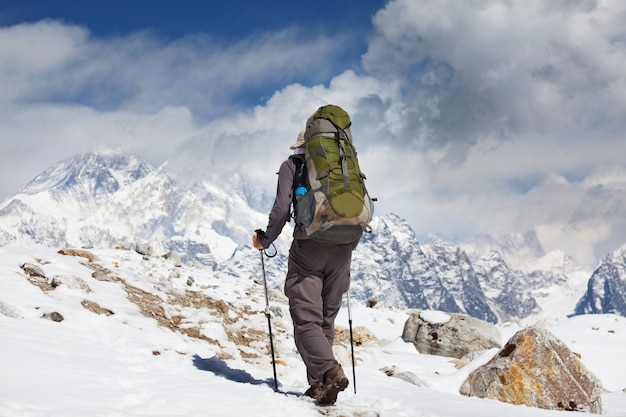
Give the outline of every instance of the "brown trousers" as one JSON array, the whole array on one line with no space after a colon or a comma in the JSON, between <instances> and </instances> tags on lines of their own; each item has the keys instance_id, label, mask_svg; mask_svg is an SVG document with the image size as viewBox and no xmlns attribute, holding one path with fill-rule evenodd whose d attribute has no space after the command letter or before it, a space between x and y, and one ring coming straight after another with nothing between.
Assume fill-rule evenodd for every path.
<instances>
[{"instance_id":1,"label":"brown trousers","mask_svg":"<svg viewBox=\"0 0 626 417\"><path fill-rule=\"evenodd\" d=\"M353 244L341 245L324 245L308 239L294 239L290 250L287 277L285 283L285 294L289 299L290 311L294 327L294 337L297 349L306 366L309 385L314 385L323 381L323 375L337 363L332 350L334 335L334 322L342 303L343 294L348 291L350 283L350 268Z\"/></svg>"}]
</instances>

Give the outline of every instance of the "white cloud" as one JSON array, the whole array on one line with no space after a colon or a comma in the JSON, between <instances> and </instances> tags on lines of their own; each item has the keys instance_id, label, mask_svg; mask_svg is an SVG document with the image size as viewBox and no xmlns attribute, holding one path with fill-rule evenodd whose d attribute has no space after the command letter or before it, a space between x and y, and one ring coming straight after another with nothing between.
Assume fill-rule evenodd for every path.
<instances>
[{"instance_id":1,"label":"white cloud","mask_svg":"<svg viewBox=\"0 0 626 417\"><path fill-rule=\"evenodd\" d=\"M65 25L55 21L43 21L0 29L0 74L7 85L12 86L0 100L28 100L32 102L61 101L76 101L99 109L122 108L134 111L155 112L166 106L187 106L198 117L224 114L233 104L233 97L250 88L262 88L264 84L274 84L309 71L318 56L334 56L340 48L341 40L319 37L298 43L293 40L293 31L283 31L227 44L205 35L195 35L171 41L162 40L154 33L147 31L111 38L92 38L85 28ZM329 71L327 66L319 72Z\"/></svg>"},{"instance_id":2,"label":"white cloud","mask_svg":"<svg viewBox=\"0 0 626 417\"><path fill-rule=\"evenodd\" d=\"M432 0L412 1L399 0L390 3L375 18L377 32L363 61L366 68L387 77L397 77L404 82L406 105L419 121L410 128L429 129L426 146L434 146L453 141L449 154L455 162L464 156L462 142L475 143L495 136L499 139L522 133L551 131L563 134L581 129L597 129L599 124L624 128L624 68L626 64L624 50L624 16L626 5L622 3L594 2L571 2L560 8L546 1L506 2L495 0L473 1L454 4Z\"/></svg>"},{"instance_id":3,"label":"white cloud","mask_svg":"<svg viewBox=\"0 0 626 417\"><path fill-rule=\"evenodd\" d=\"M402 126L394 132L398 141L426 156L419 161L428 165L428 184L415 200L416 211L423 216L412 221L422 236L432 224L434 231L447 235L471 232L501 232L537 229L547 250L567 244L568 251L580 261L591 262L604 250L622 243L625 230L623 224L624 211L619 192L610 192L603 183L602 199L584 185L597 176L607 166L623 170L623 133L626 129L626 24L626 4L614 1L551 2L546 1L508 2L493 0L454 3L426 0L419 1L397 0L390 3L374 17L377 31L363 60L365 68L382 79L395 79L401 84ZM561 183L555 184L549 179L561 177Z\"/></svg>"},{"instance_id":4,"label":"white cloud","mask_svg":"<svg viewBox=\"0 0 626 417\"><path fill-rule=\"evenodd\" d=\"M354 136L371 193L379 198L377 214L394 212L408 219L420 238L431 232L454 238L474 233L536 232L546 249L562 248L582 262L590 263L624 242L626 211L624 201L626 106L626 3L619 1L524 1L481 0L462 2L394 0L374 17L375 30L360 68L340 68L330 57L343 47L329 39L293 40L292 32L279 32L229 45L202 35L167 42L148 32L107 39L93 39L87 30L51 21L0 29L0 74L12 87L0 93L0 128L2 155L29 155L38 165L3 158L4 168L34 176L50 164L78 151L106 145L126 145L155 164L171 159L170 168L189 180L212 179L237 172L271 194L275 188L275 173L309 114L320 105L331 102L342 106L352 114ZM241 108L235 98L268 85L276 86L265 103ZM49 41L45 54L32 58L25 46L44 37ZM313 86L287 80L330 80ZM7 194L15 183L2 182L0 192ZM3 138L20 138L9 143Z\"/></svg>"},{"instance_id":5,"label":"white cloud","mask_svg":"<svg viewBox=\"0 0 626 417\"><path fill-rule=\"evenodd\" d=\"M295 140L299 131L303 128L307 119L319 106L329 103L337 103L350 112L354 120L361 120L360 106L363 100L374 98L381 101L389 101L395 92L390 86L380 83L374 78L357 76L353 71L347 71L333 79L329 86L318 85L309 88L298 84L291 85L277 92L262 106L257 106L249 111L218 119L207 126L205 131L183 144L175 159L169 165L170 169L178 171L180 176L190 181L201 179L213 179L239 172L254 185L262 187L270 192L274 191L276 178L272 173L277 171L281 163L292 151L288 148ZM375 144L375 138L356 123L354 132L360 138L356 148L366 153L368 145ZM384 126L384 109L380 109L378 124ZM367 118L369 124L372 119Z\"/></svg>"},{"instance_id":6,"label":"white cloud","mask_svg":"<svg viewBox=\"0 0 626 417\"><path fill-rule=\"evenodd\" d=\"M341 47L341 38L331 40L321 36L296 43L290 31L280 31L228 44L201 34L167 42L152 32L140 32L116 37L95 38L84 28L49 20L0 28L0 77L3 87L0 91L0 132L3 169L15 174L0 181L0 196L5 197L15 192L46 167L75 153L110 146L117 146L137 152L155 166L171 158L180 141L195 134L217 115L235 114L243 108L240 102L248 89L263 91L267 85L283 85L284 81L302 74L306 76L318 56L333 56ZM327 65L319 73L330 71Z\"/></svg>"},{"instance_id":7,"label":"white cloud","mask_svg":"<svg viewBox=\"0 0 626 417\"><path fill-rule=\"evenodd\" d=\"M53 70L65 65L67 61L73 59L77 50L87 37L87 32L83 28L67 26L55 21L45 21L34 24L27 23L0 29L0 70L7 77L11 71L29 74L35 74Z\"/></svg>"},{"instance_id":8,"label":"white cloud","mask_svg":"<svg viewBox=\"0 0 626 417\"><path fill-rule=\"evenodd\" d=\"M0 178L0 190L7 196L16 192L39 173L54 163L79 153L112 148L119 148L135 152L157 166L169 158L181 141L197 132L189 110L185 108L165 108L155 114L142 114L123 111L99 112L90 107L75 105L53 105L47 104L7 109L0 114L0 134L2 138L2 171L11 173Z\"/></svg>"}]
</instances>

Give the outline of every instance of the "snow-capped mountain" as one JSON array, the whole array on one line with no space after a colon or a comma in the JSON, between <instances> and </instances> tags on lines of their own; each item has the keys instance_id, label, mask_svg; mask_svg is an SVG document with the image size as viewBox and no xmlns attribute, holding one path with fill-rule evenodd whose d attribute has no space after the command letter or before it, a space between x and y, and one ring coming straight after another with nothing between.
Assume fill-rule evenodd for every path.
<instances>
[{"instance_id":1,"label":"snow-capped mountain","mask_svg":"<svg viewBox=\"0 0 626 417\"><path fill-rule=\"evenodd\" d=\"M153 169L150 165L130 154L118 153L88 153L60 162L49 168L33 179L16 195L3 202L0 206L0 216L2 220L2 227L0 231L0 244L16 239L24 240L34 243L43 243L51 245L59 245L65 242L73 242L80 233L76 222L98 208L112 195L149 174Z\"/></svg>"},{"instance_id":2,"label":"snow-capped mountain","mask_svg":"<svg viewBox=\"0 0 626 417\"><path fill-rule=\"evenodd\" d=\"M27 195L36 195L42 193L49 193L51 200L61 203L65 202L83 209L93 208L107 200L109 196L124 187L144 177L154 170L149 164L137 157L128 153L114 152L107 152L103 153L90 153L82 154L58 163L49 168L36 177L23 188L20 193Z\"/></svg>"},{"instance_id":3,"label":"snow-capped mountain","mask_svg":"<svg viewBox=\"0 0 626 417\"><path fill-rule=\"evenodd\" d=\"M237 176L222 184L199 182L188 188L178 183L168 174L166 166L155 169L137 156L121 152L83 154L58 163L38 176L17 194L0 204L0 245L16 240L56 247L65 246L110 248L118 246L148 245L154 254L179 253L185 262L199 262L223 274L237 276L244 274L258 276L260 265L259 255L249 244L252 231L265 226L272 198L249 187ZM355 301L363 304L372 299L384 306L434 309L452 312L462 312L491 322L520 320L552 316L552 306L547 301L559 297L558 315L564 317L572 312L576 302L584 292L584 286L573 285L562 268L522 272L509 266L503 255L490 251L480 255L474 250L474 261L457 245L440 238L432 238L428 244L421 245L405 220L392 214L375 218L372 223L373 233L365 235L353 255L351 294ZM291 232L290 225L275 243L277 256L266 261L268 281L276 288L282 286ZM537 249L536 256L546 256Z\"/></svg>"},{"instance_id":4,"label":"snow-capped mountain","mask_svg":"<svg viewBox=\"0 0 626 417\"><path fill-rule=\"evenodd\" d=\"M626 245L607 255L593 273L588 282L587 291L578 303L575 310L575 314L589 314L612 313L619 314L626 317Z\"/></svg>"},{"instance_id":5,"label":"snow-capped mountain","mask_svg":"<svg viewBox=\"0 0 626 417\"><path fill-rule=\"evenodd\" d=\"M520 285L525 281L526 275L519 271L511 269L502 258L499 252L493 251L487 255L478 259L474 266L478 270L477 277L481 287L485 292L498 316L500 322L505 322L512 318L523 318L539 311L540 307L534 297L529 293L530 285ZM530 281L526 279L527 284Z\"/></svg>"},{"instance_id":6,"label":"snow-capped mountain","mask_svg":"<svg viewBox=\"0 0 626 417\"><path fill-rule=\"evenodd\" d=\"M258 203L262 197L252 195L234 179L220 189L208 184L197 184L194 192L179 185L161 168L155 169L138 157L124 152L81 154L56 164L39 175L17 194L0 204L0 244L16 240L55 246L102 247L131 246L138 242L148 242L154 252L163 253L172 250L179 252L188 260L198 261L211 266L230 257L237 246L250 235L249 231L264 223L263 215L251 208L248 203L253 198Z\"/></svg>"},{"instance_id":7,"label":"snow-capped mountain","mask_svg":"<svg viewBox=\"0 0 626 417\"><path fill-rule=\"evenodd\" d=\"M497 316L489 305L486 295L481 287L475 270L466 253L456 246L442 240L425 246L426 250L436 262L434 263L433 267L443 284L454 297L460 307L460 312L464 312L478 318L491 322L497 322Z\"/></svg>"}]
</instances>

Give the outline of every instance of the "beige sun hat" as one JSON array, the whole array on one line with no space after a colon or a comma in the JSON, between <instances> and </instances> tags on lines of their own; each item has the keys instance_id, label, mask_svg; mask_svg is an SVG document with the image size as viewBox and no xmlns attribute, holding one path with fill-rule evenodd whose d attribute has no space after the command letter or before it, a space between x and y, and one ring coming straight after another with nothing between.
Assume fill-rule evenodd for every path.
<instances>
[{"instance_id":1,"label":"beige sun hat","mask_svg":"<svg viewBox=\"0 0 626 417\"><path fill-rule=\"evenodd\" d=\"M304 140L304 136L305 130L301 130L298 135L296 142L290 146L290 149L294 150L303 146L305 142Z\"/></svg>"}]
</instances>

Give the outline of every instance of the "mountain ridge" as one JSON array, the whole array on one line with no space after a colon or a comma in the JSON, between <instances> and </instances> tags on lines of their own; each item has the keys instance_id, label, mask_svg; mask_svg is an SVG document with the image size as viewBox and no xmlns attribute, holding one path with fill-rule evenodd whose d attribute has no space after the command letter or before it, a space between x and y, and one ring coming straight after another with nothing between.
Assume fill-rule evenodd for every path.
<instances>
[{"instance_id":1,"label":"mountain ridge","mask_svg":"<svg viewBox=\"0 0 626 417\"><path fill-rule=\"evenodd\" d=\"M258 259L249 243L251 231L266 224L270 199L261 192L252 189L237 176L222 184L199 182L188 188L177 183L164 166L155 169L137 156L122 152L82 154L58 163L41 173L20 192L0 204L0 245L15 239L51 246L94 246L112 247L119 245L149 244L155 254L177 251L185 262L198 262L216 270L235 274L258 269ZM482 255L466 241L463 247L439 237L420 245L415 234L406 221L395 214L389 214L372 220L373 233L365 235L354 253L351 295L361 304L373 299L383 305L466 313L490 322L534 320L538 317L549 318L552 314L543 308L555 292L560 293L567 307L559 306L558 316L570 315L585 289L569 282L567 277L572 269L564 256L544 270L534 270L529 273L510 267L500 252L492 250ZM272 286L281 287L292 228L290 223L275 243L278 256L267 264ZM529 242L528 252L546 258L531 235L524 235L508 247L514 248Z\"/></svg>"}]
</instances>

